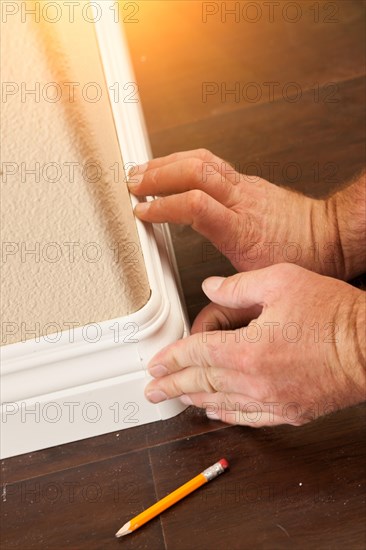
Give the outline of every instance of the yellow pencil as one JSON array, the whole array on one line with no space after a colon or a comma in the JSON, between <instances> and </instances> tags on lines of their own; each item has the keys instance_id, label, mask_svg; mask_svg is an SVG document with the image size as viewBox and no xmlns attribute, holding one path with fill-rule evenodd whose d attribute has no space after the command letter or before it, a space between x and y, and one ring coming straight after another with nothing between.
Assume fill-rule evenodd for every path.
<instances>
[{"instance_id":1,"label":"yellow pencil","mask_svg":"<svg viewBox=\"0 0 366 550\"><path fill-rule=\"evenodd\" d=\"M162 499L129 521L116 533L115 537L120 537L131 533L182 499L201 486L215 478L224 472L229 466L228 461L224 458L219 461Z\"/></svg>"}]
</instances>

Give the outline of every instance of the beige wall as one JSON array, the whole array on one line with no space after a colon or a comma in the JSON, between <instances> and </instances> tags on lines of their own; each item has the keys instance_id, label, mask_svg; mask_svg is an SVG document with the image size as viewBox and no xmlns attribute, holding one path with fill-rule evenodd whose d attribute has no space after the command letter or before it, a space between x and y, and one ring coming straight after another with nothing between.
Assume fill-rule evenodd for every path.
<instances>
[{"instance_id":1,"label":"beige wall","mask_svg":"<svg viewBox=\"0 0 366 550\"><path fill-rule=\"evenodd\" d=\"M114 126L92 25L78 17L74 24L64 20L56 24L35 21L28 17L25 24L17 14L2 25L2 82L15 83L19 90L3 99L1 132L2 158L3 168L1 221L2 227L2 272L1 305L2 327L15 333L2 333L2 345L34 337L25 330L35 327L39 334L53 330L46 324L53 323L65 330L68 322L79 326L122 316L140 309L147 301L150 293L126 185ZM91 100L96 89L84 87L89 82L97 82L102 92L102 98L95 103L85 100L83 95ZM62 96L58 102L51 102L55 88L45 88L49 82L59 82ZM100 177L89 167L86 177L83 170L88 162L95 162L103 169ZM40 98L29 95L21 97L26 85L28 90L39 86ZM24 171L34 168L39 162L40 181ZM78 82L73 98L64 82ZM115 174L112 165L119 166L119 178ZM71 166L64 163L75 163L73 182ZM36 249L36 254L26 254L26 249ZM56 163L57 168L47 167L47 163ZM96 254L102 257L95 262Z\"/></svg>"}]
</instances>

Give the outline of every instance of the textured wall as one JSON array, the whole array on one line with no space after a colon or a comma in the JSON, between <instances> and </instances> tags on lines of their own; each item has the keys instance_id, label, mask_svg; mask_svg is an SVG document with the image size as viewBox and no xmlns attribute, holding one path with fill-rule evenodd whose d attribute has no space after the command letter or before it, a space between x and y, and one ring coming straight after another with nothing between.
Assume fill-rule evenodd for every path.
<instances>
[{"instance_id":1,"label":"textured wall","mask_svg":"<svg viewBox=\"0 0 366 550\"><path fill-rule=\"evenodd\" d=\"M1 134L2 146L2 159L3 167L2 198L2 286L1 291L2 345L34 337L26 331L35 327L40 335L67 328L67 322L79 326L127 315L139 309L147 302L150 293L129 198L124 181L123 164L120 154L92 24L84 22L76 9L76 21L70 24L65 18L56 24L37 22L30 16L22 23L20 14L10 17L2 27L2 80L13 84L13 94L3 97ZM96 81L102 93L101 98L93 103L97 88L85 85ZM25 93L25 87L39 90L39 97ZM51 82L57 82L61 88L47 86ZM65 82L75 82L74 92ZM25 172L36 168L36 176ZM53 329L48 323L57 323ZM53 102L57 94L62 97ZM26 253L33 248L35 254Z\"/></svg>"}]
</instances>

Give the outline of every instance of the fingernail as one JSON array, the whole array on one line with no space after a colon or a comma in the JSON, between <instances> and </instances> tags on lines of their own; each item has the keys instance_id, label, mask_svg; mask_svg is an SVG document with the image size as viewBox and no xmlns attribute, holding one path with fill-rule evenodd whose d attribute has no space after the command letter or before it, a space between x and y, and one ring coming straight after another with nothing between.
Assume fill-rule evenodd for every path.
<instances>
[{"instance_id":1,"label":"fingernail","mask_svg":"<svg viewBox=\"0 0 366 550\"><path fill-rule=\"evenodd\" d=\"M148 369L149 374L154 377L160 377L165 375L168 374L168 369L163 365L154 365L154 366Z\"/></svg>"},{"instance_id":2,"label":"fingernail","mask_svg":"<svg viewBox=\"0 0 366 550\"><path fill-rule=\"evenodd\" d=\"M127 177L127 183L129 188L133 188L139 185L141 182L147 169L148 165L148 162L143 164L132 167L128 172Z\"/></svg>"},{"instance_id":3,"label":"fingernail","mask_svg":"<svg viewBox=\"0 0 366 550\"><path fill-rule=\"evenodd\" d=\"M204 291L205 292L214 292L219 289L222 284L225 280L225 278L223 277L211 277L207 279L202 283L202 287Z\"/></svg>"},{"instance_id":4,"label":"fingernail","mask_svg":"<svg viewBox=\"0 0 366 550\"><path fill-rule=\"evenodd\" d=\"M146 397L149 401L153 403L158 403L167 400L168 397L167 396L163 391L159 390L153 390L151 391L146 393Z\"/></svg>"},{"instance_id":5,"label":"fingernail","mask_svg":"<svg viewBox=\"0 0 366 550\"><path fill-rule=\"evenodd\" d=\"M134 175L130 178L129 176L127 183L129 189L132 190L136 188L142 181L144 177L144 174L137 174L135 175Z\"/></svg>"},{"instance_id":6,"label":"fingernail","mask_svg":"<svg viewBox=\"0 0 366 550\"><path fill-rule=\"evenodd\" d=\"M142 174L146 171L148 166L148 162L142 164L133 166L129 169L127 175L128 179L132 178L136 175L138 174Z\"/></svg>"},{"instance_id":7,"label":"fingernail","mask_svg":"<svg viewBox=\"0 0 366 550\"><path fill-rule=\"evenodd\" d=\"M136 166L136 173L142 174L143 173L146 171L149 163L147 162Z\"/></svg>"},{"instance_id":8,"label":"fingernail","mask_svg":"<svg viewBox=\"0 0 366 550\"><path fill-rule=\"evenodd\" d=\"M183 404L188 406L193 405L193 402L191 398L187 395L183 395L179 397L179 399Z\"/></svg>"},{"instance_id":9,"label":"fingernail","mask_svg":"<svg viewBox=\"0 0 366 550\"><path fill-rule=\"evenodd\" d=\"M208 419L213 420L221 420L221 419L218 413L207 411L206 410L206 415Z\"/></svg>"},{"instance_id":10,"label":"fingernail","mask_svg":"<svg viewBox=\"0 0 366 550\"><path fill-rule=\"evenodd\" d=\"M142 203L138 203L134 209L134 211L137 215L145 213L149 209L150 205L148 202L144 202Z\"/></svg>"}]
</instances>

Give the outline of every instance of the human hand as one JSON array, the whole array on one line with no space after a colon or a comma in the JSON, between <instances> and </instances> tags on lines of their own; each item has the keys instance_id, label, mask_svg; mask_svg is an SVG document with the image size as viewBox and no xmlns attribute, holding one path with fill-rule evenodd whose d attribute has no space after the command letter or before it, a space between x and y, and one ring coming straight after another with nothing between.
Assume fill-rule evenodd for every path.
<instances>
[{"instance_id":1,"label":"human hand","mask_svg":"<svg viewBox=\"0 0 366 550\"><path fill-rule=\"evenodd\" d=\"M238 271L246 271L284 262L294 263L323 274L333 275L342 278L346 275L336 224L333 219L335 214L327 201L313 199L274 185L261 178L239 174L228 164L208 151L201 149L174 154L155 159L133 171L129 179L130 192L140 196L160 196L155 201L137 204L135 214L143 221L158 223L166 222L189 225L208 239L227 257Z\"/></svg>"},{"instance_id":2,"label":"human hand","mask_svg":"<svg viewBox=\"0 0 366 550\"><path fill-rule=\"evenodd\" d=\"M212 303L200 313L192 328L192 335L163 349L149 363L148 370L155 379L146 386L145 396L154 403L182 395L183 402L207 409L209 417L233 424L249 425L256 427L286 423L300 425L328 412L361 402L365 399L365 293L343 282L316 274L294 265L280 264L253 272L238 274L226 279L215 277L207 279L202 286Z\"/></svg>"}]
</instances>

